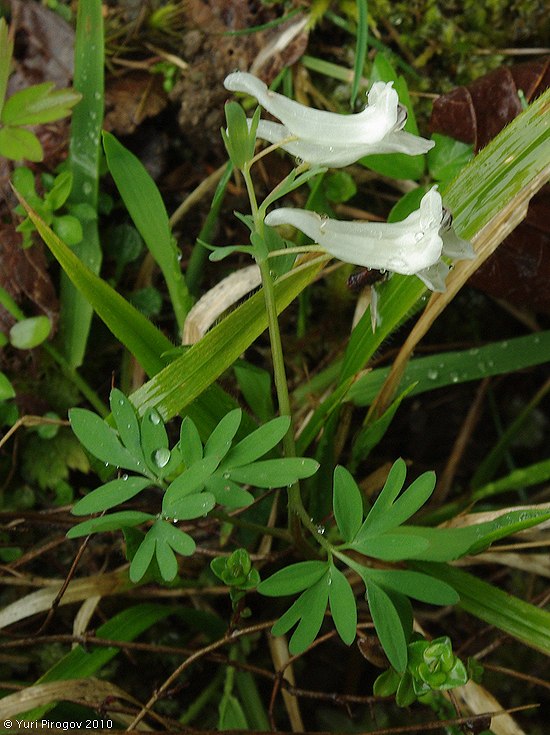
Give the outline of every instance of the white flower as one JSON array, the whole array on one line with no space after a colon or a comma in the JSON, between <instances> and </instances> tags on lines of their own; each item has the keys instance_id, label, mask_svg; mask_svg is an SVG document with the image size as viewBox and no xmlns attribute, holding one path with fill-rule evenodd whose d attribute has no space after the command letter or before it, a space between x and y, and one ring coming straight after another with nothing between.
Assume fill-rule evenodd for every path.
<instances>
[{"instance_id":1,"label":"white flower","mask_svg":"<svg viewBox=\"0 0 550 735\"><path fill-rule=\"evenodd\" d=\"M224 84L228 90L246 93L254 97L264 109L280 120L282 124L261 120L258 126L257 136L272 143L280 143L286 140L281 147L288 152L312 165L324 165L335 168L348 165L369 154L399 152L411 155L418 155L426 152L433 147L434 143L401 130L406 122L406 109L399 105L398 96L391 83L376 82L368 93L368 104L361 113L345 115L309 108L271 90L259 79L250 73L235 72L226 77Z\"/></svg>"},{"instance_id":2,"label":"white flower","mask_svg":"<svg viewBox=\"0 0 550 735\"><path fill-rule=\"evenodd\" d=\"M342 261L374 269L419 277L432 291L445 291L445 279L449 268L441 259L441 255L457 259L471 258L474 254L469 243L459 238L450 227L437 187L433 187L422 198L419 209L413 212L404 221L393 223L373 223L341 221L326 218L310 211L292 208L281 208L273 211L266 216L265 223L271 226L289 224L302 231L328 253Z\"/></svg>"}]
</instances>

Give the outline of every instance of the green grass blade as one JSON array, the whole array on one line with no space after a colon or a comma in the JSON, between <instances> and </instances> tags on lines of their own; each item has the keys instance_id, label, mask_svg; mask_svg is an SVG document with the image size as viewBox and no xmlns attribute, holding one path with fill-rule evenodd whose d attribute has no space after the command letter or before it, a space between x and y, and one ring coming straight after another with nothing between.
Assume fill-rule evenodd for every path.
<instances>
[{"instance_id":1,"label":"green grass blade","mask_svg":"<svg viewBox=\"0 0 550 735\"><path fill-rule=\"evenodd\" d=\"M522 490L528 487L546 482L550 479L550 459L546 459L522 468L515 469L507 475L486 484L473 492L471 496L471 500L476 502L489 497L506 492L518 490Z\"/></svg>"},{"instance_id":2,"label":"green grass blade","mask_svg":"<svg viewBox=\"0 0 550 735\"><path fill-rule=\"evenodd\" d=\"M119 613L98 628L95 637L109 640L132 641L151 626L174 612L174 608L153 604L146 603L131 607ZM37 684L55 681L71 680L93 676L115 656L119 653L120 649L115 647L102 647L87 651L79 644L58 662L38 680ZM57 702L52 702L47 705L43 705L28 712L23 716L26 721L33 720L39 720L47 712L55 706Z\"/></svg>"},{"instance_id":3,"label":"green grass blade","mask_svg":"<svg viewBox=\"0 0 550 735\"><path fill-rule=\"evenodd\" d=\"M103 144L109 169L127 209L152 256L162 271L168 290L180 332L192 303L180 266L177 249L172 236L168 216L158 188L138 158L129 151L110 133L103 132Z\"/></svg>"},{"instance_id":4,"label":"green grass blade","mask_svg":"<svg viewBox=\"0 0 550 735\"><path fill-rule=\"evenodd\" d=\"M479 579L473 575L460 569L443 564L431 563L415 563L414 567L451 585L459 594L461 598L459 606L475 616L507 633L525 644L550 656L550 613L503 591L498 588Z\"/></svg>"},{"instance_id":5,"label":"green grass blade","mask_svg":"<svg viewBox=\"0 0 550 735\"><path fill-rule=\"evenodd\" d=\"M117 339L125 345L136 358L149 375L153 375L164 367L161 354L172 348L172 344L159 330L107 283L89 269L75 254L44 222L28 205L25 201L21 200L29 216L42 238L62 267L67 277L78 291L81 296L107 325Z\"/></svg>"},{"instance_id":6,"label":"green grass blade","mask_svg":"<svg viewBox=\"0 0 550 735\"><path fill-rule=\"evenodd\" d=\"M539 333L497 342L483 346L460 351L451 351L413 359L408 364L399 387L400 391L411 388L411 396L451 385L482 379L486 377L505 374L548 362L550 358L550 331ZM369 406L380 390L389 372L389 368L379 368L362 377L354 383L346 395L346 399L360 406Z\"/></svg>"},{"instance_id":7,"label":"green grass blade","mask_svg":"<svg viewBox=\"0 0 550 735\"><path fill-rule=\"evenodd\" d=\"M75 52L74 89L82 94L82 99L74 109L72 115L69 154L69 169L73 175L73 188L70 201L74 203L85 203L97 210L99 178L100 138L104 107L104 47L102 5L100 0L78 3ZM92 316L92 307L66 276L62 273L60 295L60 322L61 350L71 367L77 367L83 362ZM96 219L83 222L83 240L73 247L73 251L92 272L99 273L102 255Z\"/></svg>"},{"instance_id":8,"label":"green grass blade","mask_svg":"<svg viewBox=\"0 0 550 735\"><path fill-rule=\"evenodd\" d=\"M176 360L131 395L131 399L141 414L149 407L155 407L165 421L182 411L219 377L257 338L268 327L263 291L260 291L234 311L182 356ZM277 281L274 286L278 312L282 311L313 279L321 266L319 260L300 268Z\"/></svg>"},{"instance_id":9,"label":"green grass blade","mask_svg":"<svg viewBox=\"0 0 550 735\"><path fill-rule=\"evenodd\" d=\"M367 51L368 27L367 0L356 0L358 15L357 33L354 66L354 74L351 93L351 106L353 109L357 98L364 69Z\"/></svg>"}]
</instances>

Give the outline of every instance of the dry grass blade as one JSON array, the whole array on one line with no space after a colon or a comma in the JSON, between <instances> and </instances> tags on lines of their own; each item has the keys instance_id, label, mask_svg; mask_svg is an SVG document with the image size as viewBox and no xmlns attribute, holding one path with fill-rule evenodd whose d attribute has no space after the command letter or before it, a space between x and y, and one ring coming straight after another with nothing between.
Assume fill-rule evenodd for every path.
<instances>
[{"instance_id":1,"label":"dry grass blade","mask_svg":"<svg viewBox=\"0 0 550 735\"><path fill-rule=\"evenodd\" d=\"M74 580L70 582L59 604L64 605L85 600L94 596L105 596L117 594L134 586L129 581L126 570L120 570L111 573ZM59 581L59 583L36 591L9 605L0 611L0 630L14 623L50 609L57 597L64 582Z\"/></svg>"},{"instance_id":2,"label":"dry grass blade","mask_svg":"<svg viewBox=\"0 0 550 735\"><path fill-rule=\"evenodd\" d=\"M37 707L49 704L56 701L66 701L75 702L95 709L104 705L105 701L122 700L129 702L136 706L141 707L140 703L119 687L106 681L94 678L67 680L43 683L32 686L5 697L0 702L0 719L9 718Z\"/></svg>"},{"instance_id":3,"label":"dry grass blade","mask_svg":"<svg viewBox=\"0 0 550 735\"><path fill-rule=\"evenodd\" d=\"M502 710L501 706L497 700L482 686L470 680L465 686L453 690L453 694L466 705L466 706L473 714L479 714L490 711ZM506 711L493 718L490 726L491 732L495 735L527 735L524 731Z\"/></svg>"}]
</instances>

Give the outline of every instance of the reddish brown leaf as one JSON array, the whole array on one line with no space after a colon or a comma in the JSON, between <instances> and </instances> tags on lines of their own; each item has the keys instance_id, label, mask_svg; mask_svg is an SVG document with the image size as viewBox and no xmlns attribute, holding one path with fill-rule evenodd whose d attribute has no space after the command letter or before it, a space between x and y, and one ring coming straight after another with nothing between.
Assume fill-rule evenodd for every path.
<instances>
[{"instance_id":1,"label":"reddish brown leaf","mask_svg":"<svg viewBox=\"0 0 550 735\"><path fill-rule=\"evenodd\" d=\"M550 56L539 60L527 62L510 67L501 67L476 80L467 87L459 87L434 101L431 120L431 130L474 145L476 151L482 148L522 111L519 89L530 103L550 86ZM550 293L548 286L550 279L550 187L546 186L531 201L526 219L501 245L497 250L470 279L470 284L497 298L502 298L524 308L550 313Z\"/></svg>"}]
</instances>

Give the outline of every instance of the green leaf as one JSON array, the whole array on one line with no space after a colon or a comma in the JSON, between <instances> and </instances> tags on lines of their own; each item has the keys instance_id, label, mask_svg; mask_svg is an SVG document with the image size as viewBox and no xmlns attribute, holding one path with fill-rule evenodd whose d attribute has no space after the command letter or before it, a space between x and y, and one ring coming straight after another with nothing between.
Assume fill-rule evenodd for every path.
<instances>
[{"instance_id":1,"label":"green leaf","mask_svg":"<svg viewBox=\"0 0 550 735\"><path fill-rule=\"evenodd\" d=\"M258 107L255 112L249 129L247 118L241 105L236 102L230 102L225 105L225 113L227 124L227 130L222 130L222 136L228 153L233 164L236 168L241 169L251 160L254 155L256 132L260 114L260 108Z\"/></svg>"},{"instance_id":2,"label":"green leaf","mask_svg":"<svg viewBox=\"0 0 550 735\"><path fill-rule=\"evenodd\" d=\"M344 540L350 542L354 539L361 526L363 518L363 505L361 493L354 479L347 469L341 466L337 466L334 471L334 483L333 500L335 520L341 535Z\"/></svg>"},{"instance_id":3,"label":"green leaf","mask_svg":"<svg viewBox=\"0 0 550 735\"><path fill-rule=\"evenodd\" d=\"M264 488L283 487L291 484L297 480L309 477L317 471L319 463L309 458L280 458L282 459L265 460L241 467L233 468L225 472L235 481Z\"/></svg>"},{"instance_id":4,"label":"green leaf","mask_svg":"<svg viewBox=\"0 0 550 735\"><path fill-rule=\"evenodd\" d=\"M234 695L225 691L219 705L219 711L217 731L234 730L248 730L248 723L240 703Z\"/></svg>"},{"instance_id":5,"label":"green leaf","mask_svg":"<svg viewBox=\"0 0 550 735\"><path fill-rule=\"evenodd\" d=\"M4 401L9 399L15 397L16 393L14 388L10 381L4 373L0 371L0 401Z\"/></svg>"},{"instance_id":6,"label":"green leaf","mask_svg":"<svg viewBox=\"0 0 550 735\"><path fill-rule=\"evenodd\" d=\"M34 125L52 122L67 116L76 103L81 99L81 94L70 89L56 90L54 82L45 82L15 92L4 104L1 119L4 124L17 126L24 125Z\"/></svg>"},{"instance_id":7,"label":"green leaf","mask_svg":"<svg viewBox=\"0 0 550 735\"><path fill-rule=\"evenodd\" d=\"M383 523L385 517L402 488L406 477L406 463L400 458L393 463L383 488L370 511L359 534L363 537L363 529L367 530L370 526L375 526L379 523Z\"/></svg>"},{"instance_id":8,"label":"green leaf","mask_svg":"<svg viewBox=\"0 0 550 735\"><path fill-rule=\"evenodd\" d=\"M84 298L88 300L98 314L105 322L115 337L126 346L141 364L145 371L152 375L160 371L165 366L159 355L173 347L170 341L148 320L133 307L115 290L83 264L75 254L22 199L22 203L40 235L62 267Z\"/></svg>"},{"instance_id":9,"label":"green leaf","mask_svg":"<svg viewBox=\"0 0 550 735\"><path fill-rule=\"evenodd\" d=\"M206 489L214 495L216 502L224 506L229 509L233 509L245 507L251 504L254 500L254 496L249 492L230 480L219 475L215 475L206 481Z\"/></svg>"},{"instance_id":10,"label":"green leaf","mask_svg":"<svg viewBox=\"0 0 550 735\"><path fill-rule=\"evenodd\" d=\"M396 671L405 672L408 657L407 648L407 641L400 617L390 597L382 587L369 580L367 584L367 599L373 622L381 644L391 664Z\"/></svg>"},{"instance_id":11,"label":"green leaf","mask_svg":"<svg viewBox=\"0 0 550 735\"><path fill-rule=\"evenodd\" d=\"M271 391L271 386L272 382L270 373L268 371L246 362L244 360L240 360L235 363L234 368L235 375L240 389L245 400L256 416L262 421L266 422L273 418L275 413Z\"/></svg>"},{"instance_id":12,"label":"green leaf","mask_svg":"<svg viewBox=\"0 0 550 735\"><path fill-rule=\"evenodd\" d=\"M115 513L95 518L85 521L72 527L67 533L67 538L71 539L89 535L93 533L110 531L139 525L154 518L151 514L135 511L122 511Z\"/></svg>"},{"instance_id":13,"label":"green leaf","mask_svg":"<svg viewBox=\"0 0 550 735\"><path fill-rule=\"evenodd\" d=\"M69 197L73 183L73 175L71 171L64 171L55 178L53 187L47 193L43 201L53 210L56 210L62 207ZM25 191L20 192L25 196Z\"/></svg>"},{"instance_id":14,"label":"green leaf","mask_svg":"<svg viewBox=\"0 0 550 735\"><path fill-rule=\"evenodd\" d=\"M219 463L223 459L230 449L232 442L238 430L242 420L242 410L236 409L227 414L219 423L210 436L205 446L204 451L205 457L217 457Z\"/></svg>"},{"instance_id":15,"label":"green leaf","mask_svg":"<svg viewBox=\"0 0 550 735\"><path fill-rule=\"evenodd\" d=\"M365 460L382 439L387 431L401 403L413 389L414 385L411 385L401 392L384 413L380 417L364 426L354 440L352 451L352 456L353 466L356 467L359 462Z\"/></svg>"},{"instance_id":16,"label":"green leaf","mask_svg":"<svg viewBox=\"0 0 550 735\"><path fill-rule=\"evenodd\" d=\"M368 5L367 0L357 0L358 19L356 45L354 59L354 73L352 85L350 103L352 108L354 107L363 75L367 51L368 31Z\"/></svg>"},{"instance_id":17,"label":"green leaf","mask_svg":"<svg viewBox=\"0 0 550 735\"><path fill-rule=\"evenodd\" d=\"M104 462L117 467L121 467L143 473L146 469L141 461L133 456L120 442L117 433L102 419L96 414L86 409L74 408L69 411L69 418L73 432L86 449L94 456Z\"/></svg>"},{"instance_id":18,"label":"green leaf","mask_svg":"<svg viewBox=\"0 0 550 735\"><path fill-rule=\"evenodd\" d=\"M97 638L109 640L132 641L154 624L177 612L173 607L158 604L146 603L130 607L117 614L97 628L95 634ZM37 681L38 684L47 682L90 678L116 656L121 649L113 646L105 646L85 649L77 644L71 651L64 656ZM40 720L46 712L55 706L56 702L51 702L46 705L40 706L25 714L25 720L30 721Z\"/></svg>"},{"instance_id":19,"label":"green leaf","mask_svg":"<svg viewBox=\"0 0 550 735\"><path fill-rule=\"evenodd\" d=\"M450 585L418 572L406 570L378 570L369 568L365 573L365 579L367 587L372 579L378 584L396 591L401 594L426 603L437 605L452 605L457 603L460 599L458 594Z\"/></svg>"},{"instance_id":20,"label":"green leaf","mask_svg":"<svg viewBox=\"0 0 550 735\"><path fill-rule=\"evenodd\" d=\"M42 161L43 157L43 152L41 144L35 134L25 128L11 127L0 127L0 155L16 161L25 159L29 161L36 162Z\"/></svg>"},{"instance_id":21,"label":"green leaf","mask_svg":"<svg viewBox=\"0 0 550 735\"><path fill-rule=\"evenodd\" d=\"M429 547L414 558L424 561L449 561L457 559L467 554L474 554L486 549L493 542L512 534L543 522L550 518L550 513L542 509L527 509L504 513L493 520L458 528L435 528L411 526L404 526L394 531L403 535L406 540L409 534L416 536L423 536L429 543Z\"/></svg>"},{"instance_id":22,"label":"green leaf","mask_svg":"<svg viewBox=\"0 0 550 735\"><path fill-rule=\"evenodd\" d=\"M414 535L410 534L404 535L389 532L379 536L375 536L361 539L355 539L350 545L354 550L371 557L386 561L394 561L423 558L423 553L430 545L430 541L421 535Z\"/></svg>"},{"instance_id":23,"label":"green leaf","mask_svg":"<svg viewBox=\"0 0 550 735\"><path fill-rule=\"evenodd\" d=\"M257 591L266 596L281 596L294 594L306 589L317 582L327 571L327 563L319 561L306 561L293 564L280 570L267 579L261 582Z\"/></svg>"},{"instance_id":24,"label":"green leaf","mask_svg":"<svg viewBox=\"0 0 550 735\"><path fill-rule=\"evenodd\" d=\"M10 343L15 347L19 349L33 349L45 341L49 336L52 324L47 316L42 316L30 317L17 322L10 329L9 335Z\"/></svg>"},{"instance_id":25,"label":"green leaf","mask_svg":"<svg viewBox=\"0 0 550 735\"><path fill-rule=\"evenodd\" d=\"M82 226L79 220L75 217L71 215L63 215L61 216L54 216L52 220L52 228L57 235L69 246L74 246L81 242L84 236Z\"/></svg>"},{"instance_id":26,"label":"green leaf","mask_svg":"<svg viewBox=\"0 0 550 735\"><path fill-rule=\"evenodd\" d=\"M209 260L212 262L218 262L235 253L236 252L248 254L252 255L254 248L246 245L235 245L231 246L216 247L210 246L207 247L213 247L209 255ZM206 247L206 244L201 242L200 244Z\"/></svg>"},{"instance_id":27,"label":"green leaf","mask_svg":"<svg viewBox=\"0 0 550 735\"><path fill-rule=\"evenodd\" d=\"M204 516L216 505L216 499L212 493L208 492L201 492L185 496L176 501L172 500L168 506L170 512L166 515L177 520L189 520ZM163 510L166 514L166 509L163 505Z\"/></svg>"},{"instance_id":28,"label":"green leaf","mask_svg":"<svg viewBox=\"0 0 550 735\"><path fill-rule=\"evenodd\" d=\"M331 612L335 626L341 639L349 646L355 640L357 620L357 610L355 598L353 591L348 581L343 573L331 563L329 575L329 601Z\"/></svg>"},{"instance_id":29,"label":"green leaf","mask_svg":"<svg viewBox=\"0 0 550 735\"><path fill-rule=\"evenodd\" d=\"M73 86L83 96L72 112L68 164L73 177L73 186L69 200L71 205L88 205L96 216L81 220L83 232L81 240L73 246L72 251L79 261L95 275L99 275L102 259L102 251L99 236L97 215L99 194L100 135L104 112L104 32L101 0L89 0L85 3L78 3L75 34ZM92 318L93 305L89 295L82 292L79 285L75 284L70 273L64 268L61 278L60 297L60 324L59 329L63 354L73 368L83 363Z\"/></svg>"},{"instance_id":30,"label":"green leaf","mask_svg":"<svg viewBox=\"0 0 550 735\"><path fill-rule=\"evenodd\" d=\"M9 38L7 23L4 18L0 18L0 115L4 104L7 87L7 85L11 70L11 64L13 52L13 39Z\"/></svg>"},{"instance_id":31,"label":"green leaf","mask_svg":"<svg viewBox=\"0 0 550 735\"><path fill-rule=\"evenodd\" d=\"M198 461L186 470L171 483L165 492L162 506L163 512L166 516L174 518L178 517L178 509L180 501L187 496L199 492L215 470L218 462L216 457L210 457Z\"/></svg>"},{"instance_id":32,"label":"green leaf","mask_svg":"<svg viewBox=\"0 0 550 735\"><path fill-rule=\"evenodd\" d=\"M184 463L188 468L203 458L203 448L199 433L195 424L190 417L185 417L182 422L180 430L180 435L179 446Z\"/></svg>"},{"instance_id":33,"label":"green leaf","mask_svg":"<svg viewBox=\"0 0 550 735\"><path fill-rule=\"evenodd\" d=\"M148 478L138 477L130 477L126 476L119 479L111 481L91 492L76 503L73 507L71 512L75 515L85 515L100 512L121 504L135 496L152 483Z\"/></svg>"},{"instance_id":34,"label":"green leaf","mask_svg":"<svg viewBox=\"0 0 550 735\"><path fill-rule=\"evenodd\" d=\"M178 325L181 331L192 302L185 283L178 258L178 251L172 236L168 216L160 193L155 183L139 160L109 133L103 131L103 143L108 166L122 198L135 225L153 257L159 266L164 276Z\"/></svg>"},{"instance_id":35,"label":"green leaf","mask_svg":"<svg viewBox=\"0 0 550 735\"><path fill-rule=\"evenodd\" d=\"M435 487L436 478L434 472L426 472L417 478L401 496L391 505L386 505L386 500L390 498L390 494L384 495L386 485L357 535L357 539L362 541L379 535L402 524L422 506L432 494ZM380 510L384 511L383 515L379 512L378 503L381 502ZM398 484L395 484L392 489L396 489Z\"/></svg>"},{"instance_id":36,"label":"green leaf","mask_svg":"<svg viewBox=\"0 0 550 735\"><path fill-rule=\"evenodd\" d=\"M159 528L163 539L178 553L184 556L191 556L194 552L196 547L193 539L186 533L172 524L160 521L159 522Z\"/></svg>"},{"instance_id":37,"label":"green leaf","mask_svg":"<svg viewBox=\"0 0 550 735\"><path fill-rule=\"evenodd\" d=\"M233 311L179 358L172 362L130 397L141 413L149 406L154 406L166 421L187 407L211 385L252 343L267 327L264 293L260 291ZM293 271L279 279L274 285L278 314L312 281L321 264L316 261ZM208 408L212 414L218 415L222 404L219 394L211 396Z\"/></svg>"},{"instance_id":38,"label":"green leaf","mask_svg":"<svg viewBox=\"0 0 550 735\"><path fill-rule=\"evenodd\" d=\"M134 456L144 460L140 439L141 434L139 424L134 406L124 394L119 389L113 388L110 394L110 405L113 417L120 437L124 445L131 453Z\"/></svg>"},{"instance_id":39,"label":"green leaf","mask_svg":"<svg viewBox=\"0 0 550 735\"><path fill-rule=\"evenodd\" d=\"M427 563L415 563L416 568L451 585L460 595L459 606L480 619L512 636L529 646L550 655L550 612L539 608L477 578L473 575L460 569L443 564Z\"/></svg>"},{"instance_id":40,"label":"green leaf","mask_svg":"<svg viewBox=\"0 0 550 735\"><path fill-rule=\"evenodd\" d=\"M220 467L220 471L230 468L238 467L252 462L265 454L275 447L282 439L286 434L289 429L291 421L289 416L280 416L263 425L247 436L231 449L223 461Z\"/></svg>"},{"instance_id":41,"label":"green leaf","mask_svg":"<svg viewBox=\"0 0 550 735\"><path fill-rule=\"evenodd\" d=\"M427 154L428 167L432 178L442 183L444 187L450 183L473 157L473 146L438 133L433 133L431 137L436 144Z\"/></svg>"},{"instance_id":42,"label":"green leaf","mask_svg":"<svg viewBox=\"0 0 550 735\"><path fill-rule=\"evenodd\" d=\"M151 533L152 529L150 529L135 553L130 566L129 575L132 582L136 583L140 581L147 571L154 556L157 542L156 537Z\"/></svg>"},{"instance_id":43,"label":"green leaf","mask_svg":"<svg viewBox=\"0 0 550 735\"><path fill-rule=\"evenodd\" d=\"M170 452L168 449L168 438L163 420L159 414L155 409L148 409L142 418L140 427L141 435L141 444L146 464L154 474L162 474L162 470L166 467L170 459Z\"/></svg>"},{"instance_id":44,"label":"green leaf","mask_svg":"<svg viewBox=\"0 0 550 735\"><path fill-rule=\"evenodd\" d=\"M329 588L328 585L328 574L327 574L301 595L303 609L300 621L289 642L289 650L292 655L298 655L307 649L314 641L322 625L327 605ZM274 625L272 632L276 629Z\"/></svg>"}]
</instances>

